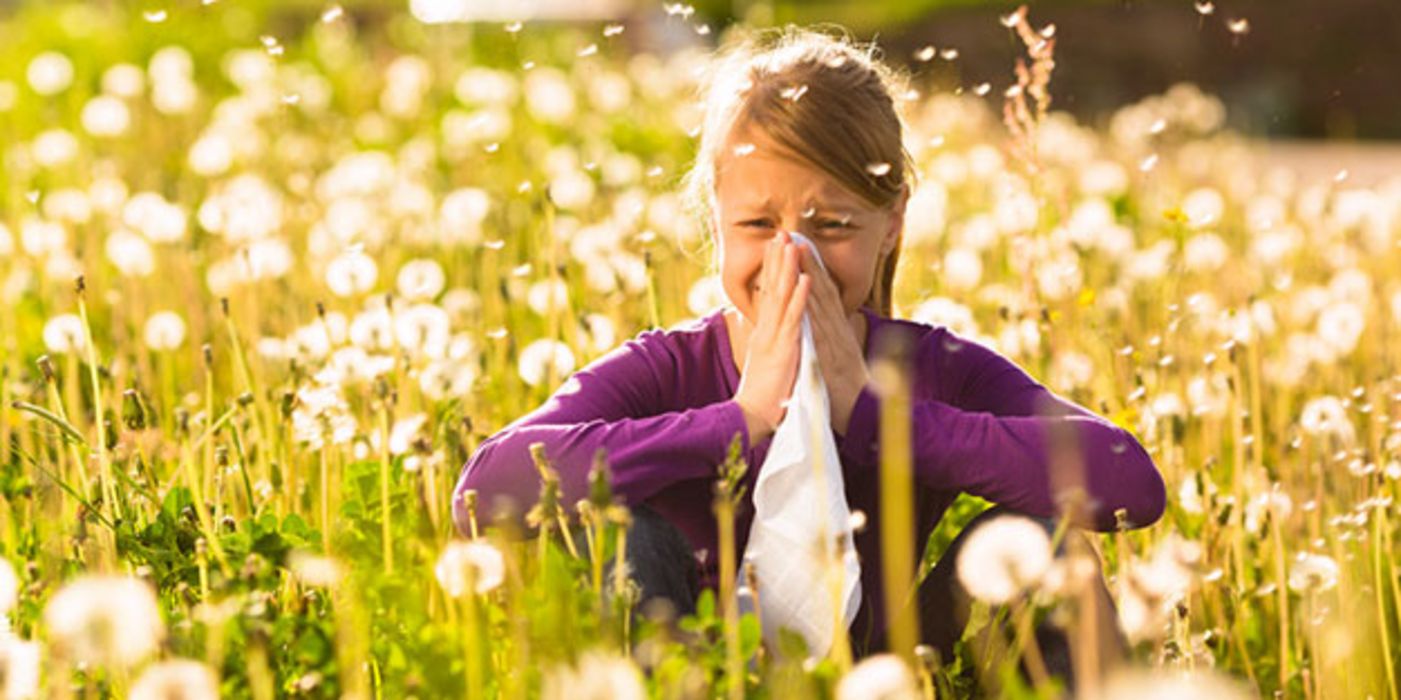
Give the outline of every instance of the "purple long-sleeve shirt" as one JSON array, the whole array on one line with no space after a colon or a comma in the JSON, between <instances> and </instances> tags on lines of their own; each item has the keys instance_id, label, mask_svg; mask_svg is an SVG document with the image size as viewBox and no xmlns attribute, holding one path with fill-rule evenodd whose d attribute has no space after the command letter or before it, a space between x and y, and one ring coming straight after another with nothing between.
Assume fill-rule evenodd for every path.
<instances>
[{"instance_id":1,"label":"purple long-sleeve shirt","mask_svg":"<svg viewBox=\"0 0 1401 700\"><path fill-rule=\"evenodd\" d=\"M717 528L711 509L712 485L734 435L739 433L749 469L743 482L749 495L771 439L751 444L742 411L733 400L739 381L722 309L668 329L645 331L575 373L548 401L481 443L465 466L454 493L474 488L484 509L506 496L521 510L536 502L541 484L527 447L538 441L560 475L564 503L571 504L587 494L587 475L597 448L606 449L615 491L629 504L645 503L683 531L701 563L705 586L717 585ZM898 338L910 349L917 558L931 530L960 491L1033 516L1058 517L1052 486L1053 445L1077 447L1092 528L1113 529L1116 509L1125 509L1131 526L1145 526L1159 519L1165 504L1164 484L1151 458L1132 434L1048 390L1007 358L944 327L884 317L863 306L868 322L864 356ZM879 432L880 397L869 387L859 392L845 436L836 435L849 506L866 514L867 526L853 538L862 566L862 607L851 631L881 634L885 619L880 575ZM754 510L747 497L736 522L737 552L744 551ZM453 499L457 526L466 531L466 515L460 498Z\"/></svg>"}]
</instances>

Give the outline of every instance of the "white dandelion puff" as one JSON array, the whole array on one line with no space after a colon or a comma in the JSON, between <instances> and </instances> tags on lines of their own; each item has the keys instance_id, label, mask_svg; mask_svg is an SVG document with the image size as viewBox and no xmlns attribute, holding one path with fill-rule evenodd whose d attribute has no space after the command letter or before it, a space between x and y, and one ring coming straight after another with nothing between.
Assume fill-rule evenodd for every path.
<instances>
[{"instance_id":1,"label":"white dandelion puff","mask_svg":"<svg viewBox=\"0 0 1401 700\"><path fill-rule=\"evenodd\" d=\"M372 289L377 278L377 266L373 259L359 250L349 250L333 259L328 265L325 274L326 284L333 293L341 297L348 297L367 292Z\"/></svg>"},{"instance_id":2,"label":"white dandelion puff","mask_svg":"<svg viewBox=\"0 0 1401 700\"><path fill-rule=\"evenodd\" d=\"M400 268L396 282L397 289L402 296L412 301L424 301L433 299L444 289L446 278L442 266L435 260L425 258L408 261Z\"/></svg>"},{"instance_id":3,"label":"white dandelion puff","mask_svg":"<svg viewBox=\"0 0 1401 700\"><path fill-rule=\"evenodd\" d=\"M478 595L484 595L497 588L504 579L505 562L501 551L487 542L454 540L448 544L438 558L434 571L438 581L448 595L460 598L470 590Z\"/></svg>"},{"instance_id":4,"label":"white dandelion puff","mask_svg":"<svg viewBox=\"0 0 1401 700\"><path fill-rule=\"evenodd\" d=\"M72 659L80 663L107 664L123 667L134 665L155 651L164 635L164 629L156 597L149 585L139 579L123 576L85 575L66 584L50 599L44 609L44 622L56 646Z\"/></svg>"},{"instance_id":5,"label":"white dandelion puff","mask_svg":"<svg viewBox=\"0 0 1401 700\"><path fill-rule=\"evenodd\" d=\"M836 696L837 700L917 700L923 697L913 671L901 657L894 654L884 653L870 656L860 661L837 683Z\"/></svg>"},{"instance_id":6,"label":"white dandelion puff","mask_svg":"<svg viewBox=\"0 0 1401 700\"><path fill-rule=\"evenodd\" d=\"M959 581L970 594L979 599L992 604L1005 603L1025 590L1038 584L1051 564L1052 556L1049 536L1041 525L1025 517L1009 515L1003 515L978 525L969 536L959 553L956 565Z\"/></svg>"},{"instance_id":7,"label":"white dandelion puff","mask_svg":"<svg viewBox=\"0 0 1401 700\"><path fill-rule=\"evenodd\" d=\"M23 640L11 633L0 634L0 696L8 700L23 700L39 696L40 666L41 648L39 643Z\"/></svg>"},{"instance_id":8,"label":"white dandelion puff","mask_svg":"<svg viewBox=\"0 0 1401 700\"><path fill-rule=\"evenodd\" d=\"M1291 566L1288 581L1289 588L1297 592L1319 592L1326 591L1336 586L1339 574L1339 568L1335 560L1325 555L1300 552Z\"/></svg>"},{"instance_id":9,"label":"white dandelion puff","mask_svg":"<svg viewBox=\"0 0 1401 700\"><path fill-rule=\"evenodd\" d=\"M220 696L218 679L212 669L203 663L186 659L177 659L153 664L147 668L131 687L128 700L217 700Z\"/></svg>"},{"instance_id":10,"label":"white dandelion puff","mask_svg":"<svg viewBox=\"0 0 1401 700\"><path fill-rule=\"evenodd\" d=\"M126 230L120 229L111 233L104 242L104 251L109 261L124 277L147 277L155 270L155 255L151 245L146 238Z\"/></svg>"},{"instance_id":11,"label":"white dandelion puff","mask_svg":"<svg viewBox=\"0 0 1401 700\"><path fill-rule=\"evenodd\" d=\"M63 354L80 352L86 347L86 333L82 320L78 315L69 313L56 316L47 321L42 332L44 343L49 352Z\"/></svg>"},{"instance_id":12,"label":"white dandelion puff","mask_svg":"<svg viewBox=\"0 0 1401 700\"><path fill-rule=\"evenodd\" d=\"M159 352L177 349L183 344L186 334L186 325L182 317L176 312L167 310L152 314L146 321L143 331L143 337L146 344L150 349Z\"/></svg>"},{"instance_id":13,"label":"white dandelion puff","mask_svg":"<svg viewBox=\"0 0 1401 700\"><path fill-rule=\"evenodd\" d=\"M576 665L559 664L544 677L541 697L545 700L643 700L648 696L642 675L635 662L626 657L591 651L583 654Z\"/></svg>"},{"instance_id":14,"label":"white dandelion puff","mask_svg":"<svg viewBox=\"0 0 1401 700\"><path fill-rule=\"evenodd\" d=\"M334 558L302 550L294 550L288 557L288 567L297 580L305 585L326 588L335 586L341 578L343 572L339 563Z\"/></svg>"},{"instance_id":15,"label":"white dandelion puff","mask_svg":"<svg viewBox=\"0 0 1401 700\"><path fill-rule=\"evenodd\" d=\"M547 374L559 379L573 370L575 366L575 357L568 345L553 339L540 339L531 343L521 350L518 365L519 376L530 386L539 386L546 380Z\"/></svg>"},{"instance_id":16,"label":"white dandelion puff","mask_svg":"<svg viewBox=\"0 0 1401 700\"><path fill-rule=\"evenodd\" d=\"M90 99L84 106L80 114L80 121L85 131L94 136L103 137L115 137L125 132L130 124L130 112L126 104L116 97L101 95Z\"/></svg>"},{"instance_id":17,"label":"white dandelion puff","mask_svg":"<svg viewBox=\"0 0 1401 700\"><path fill-rule=\"evenodd\" d=\"M74 76L74 67L70 59L62 53L48 51L39 54L32 59L26 68L26 78L31 88L39 95L46 96L54 95L65 90L72 84Z\"/></svg>"}]
</instances>

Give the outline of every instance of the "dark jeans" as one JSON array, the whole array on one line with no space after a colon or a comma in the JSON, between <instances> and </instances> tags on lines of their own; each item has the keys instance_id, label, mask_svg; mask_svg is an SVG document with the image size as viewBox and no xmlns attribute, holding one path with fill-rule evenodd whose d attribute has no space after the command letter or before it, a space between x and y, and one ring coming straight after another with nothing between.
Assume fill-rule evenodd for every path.
<instances>
[{"instance_id":1,"label":"dark jeans","mask_svg":"<svg viewBox=\"0 0 1401 700\"><path fill-rule=\"evenodd\" d=\"M686 538L674 525L645 505L632 508L633 524L627 538L627 559L633 579L641 591L639 611L644 613L659 602L678 618L694 612L696 599L700 591L700 571ZM918 592L920 626L923 642L937 650L945 661L952 659L955 642L961 637L971 609L971 599L958 580L955 566L958 554L971 531L983 521L1012 512L1002 507L993 507L975 517L956 537L920 585ZM1074 687L1069 641L1060 627L1041 623L1034 631L1048 671ZM1092 579L1100 639L1106 642L1112 654L1126 654L1127 644L1117 625L1115 607L1101 575ZM853 639L853 652L858 658L885 650L885 639L874 639L866 646ZM1086 537L1080 532L1072 529L1066 533L1057 549L1058 556L1063 554L1071 537ZM1053 534L1055 523L1048 519L1032 518Z\"/></svg>"}]
</instances>

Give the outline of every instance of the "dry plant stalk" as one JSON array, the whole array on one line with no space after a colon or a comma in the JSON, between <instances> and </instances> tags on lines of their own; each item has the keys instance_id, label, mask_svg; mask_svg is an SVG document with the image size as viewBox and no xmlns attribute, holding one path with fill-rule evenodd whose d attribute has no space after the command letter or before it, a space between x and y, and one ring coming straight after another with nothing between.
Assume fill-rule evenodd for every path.
<instances>
[{"instance_id":1,"label":"dry plant stalk","mask_svg":"<svg viewBox=\"0 0 1401 700\"><path fill-rule=\"evenodd\" d=\"M1016 84L1006 90L1003 108L1003 121L1012 135L1008 147L1012 157L1025 165L1033 176L1042 170L1037 153L1035 137L1040 124L1044 120L1050 105L1048 86L1054 66L1055 24L1050 24L1039 30L1033 29L1027 19L1027 6L1021 5L1016 11L1002 18L1003 25L1014 30L1024 45L1031 60L1030 66L1023 58L1018 58L1015 65ZM1031 97L1032 104L1028 104L1027 95Z\"/></svg>"}]
</instances>

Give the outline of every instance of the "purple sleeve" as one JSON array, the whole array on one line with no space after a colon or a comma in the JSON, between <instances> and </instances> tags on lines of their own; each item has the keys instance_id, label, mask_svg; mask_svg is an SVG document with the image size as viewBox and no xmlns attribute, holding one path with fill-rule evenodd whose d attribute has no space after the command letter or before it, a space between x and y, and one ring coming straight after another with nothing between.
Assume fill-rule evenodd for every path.
<instances>
[{"instance_id":1,"label":"purple sleeve","mask_svg":"<svg viewBox=\"0 0 1401 700\"><path fill-rule=\"evenodd\" d=\"M953 403L930 398L915 398L913 412L915 476L925 487L946 491L962 491L1040 518L1060 516L1052 485L1052 445L1078 446L1079 464L1083 466L1083 485L1089 498L1090 522L1080 524L1105 531L1115 529L1115 509L1125 508L1130 526L1143 527L1159 519L1165 507L1165 485L1152 459L1133 434L1086 409L1055 395L1008 359L980 344L960 339L957 351L935 356L942 344L928 337L919 347L916 362L936 362L941 376L962 377L952 389ZM858 463L875 466L879 460L879 397L869 386L859 393L842 447L844 455ZM928 335L939 336L947 332L941 329Z\"/></svg>"},{"instance_id":2,"label":"purple sleeve","mask_svg":"<svg viewBox=\"0 0 1401 700\"><path fill-rule=\"evenodd\" d=\"M605 448L615 492L630 504L640 503L675 481L713 477L737 432L746 450L749 438L741 409L732 400L684 410L664 411L666 390L677 387L677 364L655 339L661 336L649 331L574 373L541 407L510 424L478 446L463 469L454 492L454 518L460 530L467 531L467 515L461 496L468 489L478 492L480 518L492 512L498 499L509 498L517 513L524 513L539 499L540 479L529 452L530 444L543 442L544 452L561 478L562 502L572 511L574 502L587 495L587 477L596 450Z\"/></svg>"}]
</instances>

